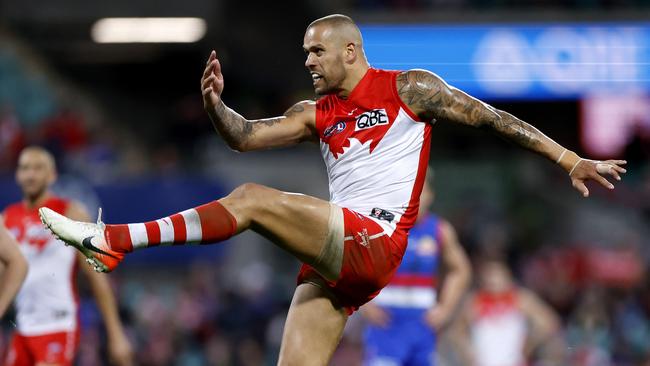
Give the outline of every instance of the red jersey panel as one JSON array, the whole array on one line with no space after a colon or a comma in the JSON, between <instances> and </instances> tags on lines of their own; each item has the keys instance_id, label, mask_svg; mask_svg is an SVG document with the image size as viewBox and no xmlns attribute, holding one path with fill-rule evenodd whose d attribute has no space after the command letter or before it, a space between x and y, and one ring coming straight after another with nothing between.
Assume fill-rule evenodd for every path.
<instances>
[{"instance_id":1,"label":"red jersey panel","mask_svg":"<svg viewBox=\"0 0 650 366\"><path fill-rule=\"evenodd\" d=\"M396 90L396 77L400 72L370 68L359 83L346 99L333 95L327 95L316 102L316 125L320 138L321 152L327 167L331 202L370 217L381 226L387 234L404 243L408 231L413 225L417 216L419 201L429 156L430 124L420 121L401 100Z\"/></svg>"}]
</instances>

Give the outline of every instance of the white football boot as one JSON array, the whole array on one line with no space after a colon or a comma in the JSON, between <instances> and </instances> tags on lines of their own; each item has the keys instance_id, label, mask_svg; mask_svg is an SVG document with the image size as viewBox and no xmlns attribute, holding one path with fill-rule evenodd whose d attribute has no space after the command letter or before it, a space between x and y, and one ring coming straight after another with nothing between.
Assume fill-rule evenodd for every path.
<instances>
[{"instance_id":1,"label":"white football boot","mask_svg":"<svg viewBox=\"0 0 650 366\"><path fill-rule=\"evenodd\" d=\"M92 265L97 272L110 272L123 260L125 253L113 250L106 241L104 233L105 231L105 225L101 220L101 207L99 211L97 223L80 222L72 220L46 207L39 208L39 215L43 223L53 234L57 238L79 250L86 258L87 262Z\"/></svg>"}]
</instances>

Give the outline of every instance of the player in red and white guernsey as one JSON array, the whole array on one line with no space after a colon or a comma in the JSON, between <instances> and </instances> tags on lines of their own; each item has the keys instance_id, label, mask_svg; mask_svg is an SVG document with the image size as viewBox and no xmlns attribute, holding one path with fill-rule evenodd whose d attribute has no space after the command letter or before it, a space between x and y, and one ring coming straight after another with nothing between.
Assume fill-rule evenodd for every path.
<instances>
[{"instance_id":1,"label":"player in red and white guernsey","mask_svg":"<svg viewBox=\"0 0 650 366\"><path fill-rule=\"evenodd\" d=\"M320 144L329 175L330 201L281 191L255 184L244 184L225 197L196 208L151 222L123 225L98 225L71 221L46 209L40 210L43 221L55 234L84 253L99 271L111 271L131 250L164 244L209 243L224 240L247 229L257 231L305 263L298 276L298 283L285 325L279 360L280 365L323 365L327 363L338 343L349 314L374 297L391 278L402 258L409 229L414 224L428 158L432 122L440 120L476 126L489 126L501 135L559 164L567 170L575 186L586 195L585 180L593 179L608 187L614 187L599 174L610 174L618 179L622 161L601 162L583 159L559 145L531 126L507 113L493 108L449 86L435 74L422 70L388 71L371 68L364 54L361 33L348 16L332 15L313 21L307 28L304 38L305 64L311 75L316 93L323 96L317 101L303 101L296 104L282 116L249 121L223 103L224 78L214 50L210 55L201 80L204 105L215 127L231 148L241 152L293 145L307 141Z\"/></svg>"},{"instance_id":2,"label":"player in red and white guernsey","mask_svg":"<svg viewBox=\"0 0 650 366\"><path fill-rule=\"evenodd\" d=\"M18 247L16 242L10 235L4 225L2 215L0 215L0 299L0 319L2 318L21 286L26 276L28 268L27 262Z\"/></svg>"},{"instance_id":3,"label":"player in red and white guernsey","mask_svg":"<svg viewBox=\"0 0 650 366\"><path fill-rule=\"evenodd\" d=\"M478 267L479 288L468 296L461 313L460 343L469 341L471 347L457 347L465 351L463 364L475 366L525 366L531 364L532 356L539 353L541 347L546 346L546 357L557 358L546 360L545 364L562 365L562 343L559 339L560 319L552 308L531 291L516 285L506 264L499 260L488 259L481 262Z\"/></svg>"},{"instance_id":4,"label":"player in red and white guernsey","mask_svg":"<svg viewBox=\"0 0 650 366\"><path fill-rule=\"evenodd\" d=\"M78 302L76 286L77 265L86 258L70 248L61 245L43 226L38 215L38 209L44 207L79 220L87 220L88 216L78 203L54 196L48 189L56 178L54 159L47 150L37 147L29 147L21 152L16 173L16 180L23 193L23 201L5 207L3 214L6 226L19 244L20 249L30 265L27 277L16 298L16 328L5 363L6 366L52 365L73 365L80 329L78 317ZM107 278L94 272L84 264L81 269L87 277L105 323L108 335L108 352L117 365L131 365L131 350L118 316L117 307Z\"/></svg>"}]
</instances>

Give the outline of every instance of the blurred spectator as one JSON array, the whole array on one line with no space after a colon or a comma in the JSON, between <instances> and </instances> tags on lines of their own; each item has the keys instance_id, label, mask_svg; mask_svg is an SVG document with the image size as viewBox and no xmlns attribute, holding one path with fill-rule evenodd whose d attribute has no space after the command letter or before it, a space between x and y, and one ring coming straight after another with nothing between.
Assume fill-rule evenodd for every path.
<instances>
[{"instance_id":1,"label":"blurred spectator","mask_svg":"<svg viewBox=\"0 0 650 366\"><path fill-rule=\"evenodd\" d=\"M602 289L596 288L591 288L585 292L576 309L569 320L567 328L567 340L571 354L571 365L582 366L591 366L612 365L613 334L610 329L612 324L606 308L606 299L605 294Z\"/></svg>"},{"instance_id":2,"label":"blurred spectator","mask_svg":"<svg viewBox=\"0 0 650 366\"><path fill-rule=\"evenodd\" d=\"M11 170L17 158L19 153L26 145L26 138L23 129L14 113L13 108L10 104L4 104L0 106L0 170Z\"/></svg>"},{"instance_id":3,"label":"blurred spectator","mask_svg":"<svg viewBox=\"0 0 650 366\"><path fill-rule=\"evenodd\" d=\"M465 335L457 341L458 348L462 353L463 365L484 366L517 366L530 363L535 359L537 364L558 365L563 363L562 347L560 333L560 319L550 307L532 292L515 284L512 274L504 262L493 259L483 259L477 268L478 289L468 297L460 316L460 335ZM464 342L469 339L469 344Z\"/></svg>"}]
</instances>

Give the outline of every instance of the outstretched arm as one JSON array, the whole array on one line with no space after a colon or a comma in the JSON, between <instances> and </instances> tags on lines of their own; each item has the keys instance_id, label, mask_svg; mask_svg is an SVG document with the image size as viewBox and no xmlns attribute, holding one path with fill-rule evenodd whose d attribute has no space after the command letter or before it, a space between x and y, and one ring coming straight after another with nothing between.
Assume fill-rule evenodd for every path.
<instances>
[{"instance_id":1,"label":"outstretched arm","mask_svg":"<svg viewBox=\"0 0 650 366\"><path fill-rule=\"evenodd\" d=\"M220 64L214 51L212 51L201 79L201 89L205 108L215 128L233 150L246 151L268 148L287 146L309 140L316 140L317 136L315 129L315 101L303 101L296 104L279 117L253 120L248 120L224 104L221 98L224 86L224 81Z\"/></svg>"},{"instance_id":2,"label":"outstretched arm","mask_svg":"<svg viewBox=\"0 0 650 366\"><path fill-rule=\"evenodd\" d=\"M584 182L591 179L610 189L615 187L602 176L606 174L613 176L616 180L620 180L619 173L625 173L625 169L621 167L626 162L619 160L595 161L581 158L573 152L563 147L542 133L531 125L504 111L495 108L447 84L439 76L424 70L412 70L400 74L397 78L397 86L400 97L417 115L426 120L445 120L477 127L484 126L491 129L501 136L545 157L559 164L569 173L573 186L586 197L590 194Z\"/></svg>"},{"instance_id":3,"label":"outstretched arm","mask_svg":"<svg viewBox=\"0 0 650 366\"><path fill-rule=\"evenodd\" d=\"M2 317L20 288L26 276L28 268L28 264L19 249L17 244L8 233L4 225L1 214L0 216L0 262L2 262L4 269L0 274L0 318Z\"/></svg>"}]
</instances>

